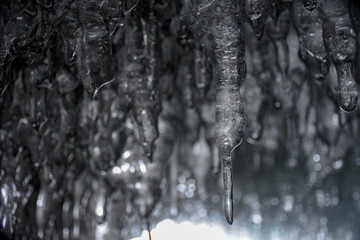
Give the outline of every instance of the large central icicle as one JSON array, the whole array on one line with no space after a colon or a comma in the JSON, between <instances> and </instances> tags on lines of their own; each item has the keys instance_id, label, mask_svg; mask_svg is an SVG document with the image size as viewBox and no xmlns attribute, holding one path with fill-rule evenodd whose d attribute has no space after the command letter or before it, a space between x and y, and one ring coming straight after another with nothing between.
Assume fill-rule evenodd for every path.
<instances>
[{"instance_id":1,"label":"large central icicle","mask_svg":"<svg viewBox=\"0 0 360 240\"><path fill-rule=\"evenodd\" d=\"M246 123L246 117L243 108L240 93L240 88L245 78L246 72L246 64L244 58L245 48L243 35L236 17L237 17L233 10L235 6L231 1L214 1L210 4L201 3L197 5L190 0L187 0L184 5L183 14L186 25L188 26L202 45L205 51L210 58L216 71L216 110L215 114L216 122L216 139L220 152L223 164L223 174L225 194L225 216L230 225L233 221L233 206L232 195L233 189L231 152L241 143Z\"/></svg>"}]
</instances>

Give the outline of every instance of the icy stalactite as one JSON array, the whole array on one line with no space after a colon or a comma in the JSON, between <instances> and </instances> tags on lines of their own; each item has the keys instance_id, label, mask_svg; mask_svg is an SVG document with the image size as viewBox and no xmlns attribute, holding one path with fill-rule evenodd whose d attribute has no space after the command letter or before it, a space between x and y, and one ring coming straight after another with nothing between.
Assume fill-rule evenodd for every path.
<instances>
[{"instance_id":1,"label":"icy stalactite","mask_svg":"<svg viewBox=\"0 0 360 240\"><path fill-rule=\"evenodd\" d=\"M280 14L285 10L290 7L293 1L294 0L271 0L271 4L270 13L271 18L276 22Z\"/></svg>"},{"instance_id":2,"label":"icy stalactite","mask_svg":"<svg viewBox=\"0 0 360 240\"><path fill-rule=\"evenodd\" d=\"M356 45L357 49L355 63L355 71L356 79L355 79L357 83L360 82L360 69L359 65L360 61L360 16L360 5L358 1L354 0L349 0L348 3L348 10L350 19L352 23L352 25L357 35L356 40L357 38L357 42Z\"/></svg>"},{"instance_id":3,"label":"icy stalactite","mask_svg":"<svg viewBox=\"0 0 360 240\"><path fill-rule=\"evenodd\" d=\"M245 79L246 69L246 65L244 59L244 43L243 34L237 21L236 16L230 9L235 7L231 2L227 3L219 1L215 1L207 5L203 2L195 6L192 1L185 1L183 12L184 21L188 26L202 45L211 60L216 72L217 83L216 90L216 111L215 115L216 121L216 140L219 147L223 165L223 172L225 196L225 215L228 222L232 225L233 219L233 208L232 169L231 154L234 149L241 143L246 122L246 118L243 109L240 93L240 89L241 85Z\"/></svg>"},{"instance_id":4,"label":"icy stalactite","mask_svg":"<svg viewBox=\"0 0 360 240\"><path fill-rule=\"evenodd\" d=\"M77 9L75 4L70 4L69 8L64 14L62 18L62 23L59 28L59 32L63 42L64 46L64 59L66 63L66 64L70 65L75 63L76 59L76 46L77 38L80 34L80 26L79 15L78 9Z\"/></svg>"},{"instance_id":5,"label":"icy stalactite","mask_svg":"<svg viewBox=\"0 0 360 240\"><path fill-rule=\"evenodd\" d=\"M247 85L257 85L261 90L262 97L255 100L260 101L259 106L257 106L257 110L253 107L250 113L251 115L254 111L258 111L256 116L252 116L249 118L256 118L251 124L255 124L249 140L252 141L256 141L261 140L262 137L264 121L268 112L272 100L280 94L276 94L283 89L283 77L280 65L278 64L278 60L276 48L268 34L265 34L263 38L259 41L255 41L254 37L246 29L247 45L247 49L249 49L249 58L253 59L249 65L249 70L251 67L251 72L247 75L248 81L253 81ZM250 108L255 102L244 106ZM258 76L256 79L251 76ZM255 91L255 87L251 89Z\"/></svg>"},{"instance_id":6,"label":"icy stalactite","mask_svg":"<svg viewBox=\"0 0 360 240\"><path fill-rule=\"evenodd\" d=\"M322 79L329 73L330 60L328 57L323 41L322 25L323 23L320 13L320 9L319 7L311 11L306 10L300 2L301 1L295 1L293 4L293 9L294 13L293 15L294 25L299 37L299 42L300 46L299 53L301 58L305 63L314 79Z\"/></svg>"},{"instance_id":7,"label":"icy stalactite","mask_svg":"<svg viewBox=\"0 0 360 240\"><path fill-rule=\"evenodd\" d=\"M129 28L126 34L125 46L127 46L126 59L126 64L127 64L123 70L123 77L126 78L127 84L129 88L131 100L133 104L132 111L135 119L139 127L142 144L145 154L151 159L154 146L154 142L158 135L157 124L157 116L155 104L161 104L150 100L153 93L151 90L152 86L148 85L147 71L143 63L146 62L146 49L144 48L145 42L141 23L141 19L136 15L131 21L130 25L134 28L133 29Z\"/></svg>"},{"instance_id":8,"label":"icy stalactite","mask_svg":"<svg viewBox=\"0 0 360 240\"><path fill-rule=\"evenodd\" d=\"M269 223L281 226L287 217L286 238L328 238L339 239L349 233L357 238L356 223L347 223L330 236L334 222L333 212L345 213L343 205L359 206L359 190L354 183L351 190L343 196L343 176L354 176L359 165L359 152L356 148L358 127L357 98L353 70L359 70L354 56L359 37L357 1L325 0L290 0L252 1L196 0L174 1L150 0L101 1L67 0L33 0L29 1L5 1L0 10L0 232L17 239L27 238L60 239L128 239L151 227L164 218L204 220L221 216L221 196L225 191L225 217L230 224L235 219L248 223L262 236L278 238L278 233L268 229ZM234 150L241 142L244 134L246 138L245 147ZM248 113L248 131L244 132L246 120L244 110ZM332 65L329 71L330 59L336 68L339 81ZM359 216L356 211L351 211L351 218ZM223 174L218 174L222 164ZM247 70L246 83L242 86Z\"/></svg>"},{"instance_id":9,"label":"icy stalactite","mask_svg":"<svg viewBox=\"0 0 360 240\"><path fill-rule=\"evenodd\" d=\"M241 93L244 99L244 108L246 111L249 120L248 121L249 123L247 127L248 136L247 137L247 141L254 143L257 141L261 140L262 131L263 125L263 116L265 113L264 108L266 104L265 98L262 95L262 90L257 84L257 80L255 78L253 73L248 73L247 78L241 90Z\"/></svg>"},{"instance_id":10,"label":"icy stalactite","mask_svg":"<svg viewBox=\"0 0 360 240\"><path fill-rule=\"evenodd\" d=\"M356 49L356 33L352 27L348 12L348 6L345 1L335 0L324 0L322 9L323 25L323 35L324 43L330 59L337 69L340 98L340 107L344 110L349 112L354 111L357 107L358 95L354 75L354 64Z\"/></svg>"},{"instance_id":11,"label":"icy stalactite","mask_svg":"<svg viewBox=\"0 0 360 240\"><path fill-rule=\"evenodd\" d=\"M79 34L77 37L77 62L78 72L84 88L92 99L96 96L100 88L105 85L114 80L112 62L111 54L112 54L110 34L106 28L104 19L99 12L100 7L97 2L78 0L79 17L81 25L82 26Z\"/></svg>"},{"instance_id":12,"label":"icy stalactite","mask_svg":"<svg viewBox=\"0 0 360 240\"><path fill-rule=\"evenodd\" d=\"M206 95L209 89L211 78L211 67L208 60L206 56L203 52L199 43L195 47L194 59L195 61L194 67L195 75L194 73L195 82L196 86L199 91L202 98L204 98Z\"/></svg>"},{"instance_id":13,"label":"icy stalactite","mask_svg":"<svg viewBox=\"0 0 360 240\"><path fill-rule=\"evenodd\" d=\"M194 158L193 161L195 162L193 171L198 188L197 190L199 195L203 197L207 195L206 183L206 179L210 171L211 165L211 150L209 145L207 142L206 137L206 133L204 127L201 127L200 131L199 138L193 145L192 152Z\"/></svg>"},{"instance_id":14,"label":"icy stalactite","mask_svg":"<svg viewBox=\"0 0 360 240\"><path fill-rule=\"evenodd\" d=\"M258 38L261 38L263 34L266 21L267 17L269 16L270 10L270 1L266 0L257 0L253 1L249 0L245 0L244 3L244 9L245 15L251 26L255 34Z\"/></svg>"},{"instance_id":15,"label":"icy stalactite","mask_svg":"<svg viewBox=\"0 0 360 240\"><path fill-rule=\"evenodd\" d=\"M270 38L274 45L276 52L277 61L282 73L283 88L288 88L289 83L288 82L289 60L289 47L287 41L287 37L290 29L291 19L291 12L289 8L283 11L279 16L276 22L272 21L267 21L267 32Z\"/></svg>"}]
</instances>

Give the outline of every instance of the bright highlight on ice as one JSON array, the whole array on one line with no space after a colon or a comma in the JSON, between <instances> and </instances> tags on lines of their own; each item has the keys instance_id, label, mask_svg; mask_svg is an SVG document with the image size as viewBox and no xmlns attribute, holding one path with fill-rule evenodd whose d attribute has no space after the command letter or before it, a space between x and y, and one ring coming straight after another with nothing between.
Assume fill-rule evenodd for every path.
<instances>
[{"instance_id":1,"label":"bright highlight on ice","mask_svg":"<svg viewBox=\"0 0 360 240\"><path fill-rule=\"evenodd\" d=\"M166 219L158 224L151 231L152 240L198 240L202 239L211 240L256 240L255 238L251 238L245 231L236 235L229 235L224 229L217 226L206 224L195 224L188 221L180 223L176 223L172 220ZM143 231L142 236L138 238L134 238L131 240L149 240L149 236L147 231Z\"/></svg>"}]
</instances>

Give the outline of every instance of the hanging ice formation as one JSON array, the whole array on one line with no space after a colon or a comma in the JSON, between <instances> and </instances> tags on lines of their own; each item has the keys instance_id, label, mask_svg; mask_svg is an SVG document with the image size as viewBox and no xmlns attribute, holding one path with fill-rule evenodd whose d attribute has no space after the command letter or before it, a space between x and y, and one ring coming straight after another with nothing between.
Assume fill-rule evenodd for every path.
<instances>
[{"instance_id":1,"label":"hanging ice formation","mask_svg":"<svg viewBox=\"0 0 360 240\"><path fill-rule=\"evenodd\" d=\"M23 236L44 239L110 239L117 234L125 239L134 233L126 228L134 223L149 224L149 219L161 211L155 207L162 205L162 214L174 217L184 208L180 201L184 199L219 202L213 193L217 191L217 178L221 178L225 217L231 225L237 210L233 200L238 165L251 157L255 170L274 165L280 143L286 143L281 155L289 159L286 166L293 168L300 165L307 171L309 189L332 172L327 168L319 168L321 153L328 158L329 165L337 163L348 151L355 155L360 152L346 145L359 140L354 132L358 129L359 119L357 110L360 69L360 53L356 50L360 45L360 10L356 0L177 0L173 1L153 0L46 0L16 1L5 0L0 7L0 189L0 230L7 236L19 239ZM315 165L304 163L301 159L314 159ZM244 138L248 141L238 148Z\"/></svg>"}]
</instances>

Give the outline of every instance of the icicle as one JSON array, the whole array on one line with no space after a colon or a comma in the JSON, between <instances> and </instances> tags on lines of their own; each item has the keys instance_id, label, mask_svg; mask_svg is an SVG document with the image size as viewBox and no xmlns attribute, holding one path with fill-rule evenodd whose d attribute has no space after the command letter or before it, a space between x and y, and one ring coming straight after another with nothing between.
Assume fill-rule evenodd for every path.
<instances>
[{"instance_id":1,"label":"icicle","mask_svg":"<svg viewBox=\"0 0 360 240\"><path fill-rule=\"evenodd\" d=\"M194 91L196 83L196 71L194 68L195 63L194 62L195 57L196 59L195 53L196 45L192 35L185 26L181 26L179 30L178 37L179 45L182 49L179 62L179 66L177 67L176 76L176 85L182 88L182 97L184 102L188 108L193 108L195 103L195 96L196 92Z\"/></svg>"},{"instance_id":2,"label":"icicle","mask_svg":"<svg viewBox=\"0 0 360 240\"><path fill-rule=\"evenodd\" d=\"M147 103L145 102L147 97L139 95L144 93L139 94L134 97L136 97L140 98L140 101L135 100L135 105L133 110L134 116L139 127L142 142L142 146L146 155L149 159L151 159L153 151L154 145L155 140L158 136L156 123L151 108L145 107Z\"/></svg>"},{"instance_id":3,"label":"icicle","mask_svg":"<svg viewBox=\"0 0 360 240\"><path fill-rule=\"evenodd\" d=\"M153 110L156 120L161 110L161 104L159 95L159 91L157 90L158 78L158 69L159 61L158 63L159 58L158 53L159 44L158 43L159 39L158 32L158 20L155 16L154 9L155 4L155 0L149 0L149 4L142 7L146 8L146 7L150 8L147 18L145 18L145 22L142 18L143 35L145 47L146 61L147 61L146 66L147 84L150 94L150 98L153 104Z\"/></svg>"},{"instance_id":4,"label":"icicle","mask_svg":"<svg viewBox=\"0 0 360 240\"><path fill-rule=\"evenodd\" d=\"M247 73L247 78L241 90L242 95L244 100L244 107L247 114L249 125L247 128L250 136L246 138L249 143L254 143L261 138L262 129L263 122L262 124L262 119L261 115L264 111L263 107L265 100L262 94L262 90L258 84L256 79L252 73Z\"/></svg>"},{"instance_id":5,"label":"icicle","mask_svg":"<svg viewBox=\"0 0 360 240\"><path fill-rule=\"evenodd\" d=\"M11 57L11 55L10 50L13 45L13 43L16 38L16 24L12 21L8 22L4 27L4 19L0 17L0 34L4 37L0 37L0 96L2 96L5 91L6 88L9 83L7 80L8 78L8 71L9 63L8 59L13 57Z\"/></svg>"},{"instance_id":6,"label":"icicle","mask_svg":"<svg viewBox=\"0 0 360 240\"><path fill-rule=\"evenodd\" d=\"M60 26L60 32L59 30L60 36L61 36L64 43L64 53L65 63L69 65L74 64L76 55L77 38L80 34L80 24L78 14L78 10L74 8L73 4L70 4L69 9L64 15L62 19L62 23Z\"/></svg>"},{"instance_id":7,"label":"icicle","mask_svg":"<svg viewBox=\"0 0 360 240\"><path fill-rule=\"evenodd\" d=\"M10 53L10 50L13 45L13 43L16 39L16 35L17 27L14 21L9 21L4 27L4 23L2 20L4 19L0 19L0 32L3 36L4 37L0 38L1 47L0 56L0 63L3 63Z\"/></svg>"},{"instance_id":8,"label":"icicle","mask_svg":"<svg viewBox=\"0 0 360 240\"><path fill-rule=\"evenodd\" d=\"M279 83L281 84L283 76L282 75L281 69L278 63L276 49L274 45L271 41L269 35L265 35L260 41L251 41L251 38L247 41L253 61L253 71L255 76L257 75L259 76L258 83L262 90L263 94L268 94L270 88L270 92L273 91L274 85Z\"/></svg>"},{"instance_id":9,"label":"icicle","mask_svg":"<svg viewBox=\"0 0 360 240\"><path fill-rule=\"evenodd\" d=\"M95 98L100 88L114 79L113 75L111 42L109 32L106 30L104 21L102 17L98 12L98 8L97 3L83 0L78 0L79 13L80 21L82 25L82 28L77 41L77 47L78 51L77 56L77 64L78 72L84 88L91 98Z\"/></svg>"},{"instance_id":10,"label":"icicle","mask_svg":"<svg viewBox=\"0 0 360 240\"><path fill-rule=\"evenodd\" d=\"M245 78L246 70L244 59L244 46L243 37L239 26L236 25L236 20L232 19L231 15L226 17L221 16L222 20L217 27L219 28L219 32L213 33L215 38L214 43L218 48L213 54L217 78L216 103L216 140L219 147L223 165L223 171L225 194L225 215L227 220L231 225L233 220L232 183L232 173L231 152L241 143L246 123L246 119L242 105L240 93L240 87ZM221 32L225 35L216 35Z\"/></svg>"},{"instance_id":11,"label":"icicle","mask_svg":"<svg viewBox=\"0 0 360 240\"><path fill-rule=\"evenodd\" d=\"M210 83L211 74L209 74L209 70L210 71L208 66L206 57L203 52L200 45L196 43L195 51L194 56L195 54L195 63L194 67L195 75L195 80L196 86L199 91L202 98L204 98L208 90Z\"/></svg>"},{"instance_id":12,"label":"icicle","mask_svg":"<svg viewBox=\"0 0 360 240\"><path fill-rule=\"evenodd\" d=\"M245 14L255 34L258 38L261 38L263 34L266 20L269 15L270 9L270 1L268 0L245 0L245 7L244 5Z\"/></svg>"},{"instance_id":13,"label":"icicle","mask_svg":"<svg viewBox=\"0 0 360 240\"><path fill-rule=\"evenodd\" d=\"M201 4L196 6L190 1L186 1L183 11L184 21L195 35L200 41L211 60L216 70L217 81L216 96L216 140L219 147L223 165L223 169L225 196L225 216L229 224L232 224L233 220L232 183L232 169L231 154L234 149L241 143L246 122L246 118L243 110L240 92L240 88L245 78L246 70L246 64L244 60L244 43L243 34L236 20L236 16L230 9L235 8L230 3L226 3L215 1L203 8L200 8Z\"/></svg>"},{"instance_id":14,"label":"icicle","mask_svg":"<svg viewBox=\"0 0 360 240\"><path fill-rule=\"evenodd\" d=\"M250 80L245 84L251 89L256 90L256 85L260 86L262 98L258 111L258 115L253 117L252 123L254 123L254 130L249 139L248 137L249 142L254 143L262 138L263 130L263 125L271 107L271 98L275 98L278 97L278 93L285 92L282 86L283 80L283 76L278 62L276 49L269 36L266 33L261 40L257 41L250 33L249 29L245 28L247 37L246 42L250 53L248 58L251 59L252 67L250 64L252 75L251 73L246 77ZM254 112L255 108L250 106L255 103L246 104L250 111L250 114L256 114ZM245 85L244 94L248 93ZM255 76L259 76L257 79L251 79ZM254 85L254 88L250 87ZM260 99L256 99L257 102Z\"/></svg>"},{"instance_id":15,"label":"icicle","mask_svg":"<svg viewBox=\"0 0 360 240\"><path fill-rule=\"evenodd\" d=\"M201 105L201 120L205 123L206 129L206 135L209 141L211 152L211 158L212 162L211 165L211 169L212 173L217 174L218 174L221 166L221 160L218 146L217 146L215 138L215 130L216 132L215 125L215 105L214 101L210 102L206 102ZM209 95L211 94L209 91Z\"/></svg>"},{"instance_id":16,"label":"icicle","mask_svg":"<svg viewBox=\"0 0 360 240\"><path fill-rule=\"evenodd\" d=\"M197 184L197 188L199 196L202 198L206 196L207 195L206 182L206 178L209 172L210 172L211 164L211 150L208 143L207 144L206 136L206 132L204 127L203 125L200 129L199 139L195 142L192 149L193 159L195 161L193 173Z\"/></svg>"},{"instance_id":17,"label":"icicle","mask_svg":"<svg viewBox=\"0 0 360 240\"><path fill-rule=\"evenodd\" d=\"M300 2L300 0L296 0L293 5L293 13L294 25L299 37L299 43L300 45L299 54L301 58L305 63L311 74L314 79L323 79L327 75L329 71L330 61L327 54L323 41L323 37L322 26L323 22L320 15L318 9L311 11L306 10Z\"/></svg>"},{"instance_id":18,"label":"icicle","mask_svg":"<svg viewBox=\"0 0 360 240\"><path fill-rule=\"evenodd\" d=\"M349 0L348 3L348 8L350 19L352 23L352 25L356 33L357 37L357 41L356 45L357 49L355 59L355 77L356 75L355 81L360 84L360 2L356 0Z\"/></svg>"},{"instance_id":19,"label":"icicle","mask_svg":"<svg viewBox=\"0 0 360 240\"><path fill-rule=\"evenodd\" d=\"M281 13L276 23L272 21L269 21L266 27L269 35L275 47L276 51L277 60L282 72L283 85L284 89L288 87L288 79L289 61L290 63L289 56L289 49L287 41L287 36L289 32L290 28L291 18L291 13L290 9L287 9Z\"/></svg>"},{"instance_id":20,"label":"icicle","mask_svg":"<svg viewBox=\"0 0 360 240\"><path fill-rule=\"evenodd\" d=\"M335 96L333 100L331 97L327 96L327 92L331 91L331 89L326 89L332 87L327 86L327 88L314 85L312 90L314 95L312 100L317 109L316 113L317 121L322 123L316 125L317 133L321 138L324 141L330 146L334 146L338 135L340 131L339 124L339 119L336 113L336 106L337 100ZM335 85L336 80L334 74L328 75L327 80L328 85L332 84L332 81Z\"/></svg>"},{"instance_id":21,"label":"icicle","mask_svg":"<svg viewBox=\"0 0 360 240\"><path fill-rule=\"evenodd\" d=\"M192 108L194 107L195 98L193 90L194 80L193 67L192 69L193 65L192 59L193 60L192 56L183 56L181 59L179 68L178 70L177 81L182 87L183 101L186 105L187 107Z\"/></svg>"},{"instance_id":22,"label":"icicle","mask_svg":"<svg viewBox=\"0 0 360 240\"><path fill-rule=\"evenodd\" d=\"M270 0L271 2L270 15L274 22L277 22L279 15L285 10L289 8L293 0Z\"/></svg>"},{"instance_id":23,"label":"icicle","mask_svg":"<svg viewBox=\"0 0 360 240\"><path fill-rule=\"evenodd\" d=\"M44 47L46 46L48 42L50 37L53 30L50 22L49 9L47 9L45 10L42 6L38 5L38 13L37 20L39 21L36 34L36 37L42 47Z\"/></svg>"},{"instance_id":24,"label":"icicle","mask_svg":"<svg viewBox=\"0 0 360 240\"><path fill-rule=\"evenodd\" d=\"M144 47L145 41L142 29L141 21L139 16L135 16L129 23L132 28L129 27L126 33L125 45L127 48L127 64L123 71L124 76L127 80L133 103L132 110L135 119L139 128L140 137L143 149L147 157L151 159L153 152L154 144L155 140L158 136L157 123L157 109L154 105L154 101L151 101L151 94L148 84L147 72L144 64L146 60L146 50Z\"/></svg>"},{"instance_id":25,"label":"icicle","mask_svg":"<svg viewBox=\"0 0 360 240\"><path fill-rule=\"evenodd\" d=\"M348 9L347 2L340 0L325 0L323 6L323 35L324 43L330 59L336 68L338 77L338 85L340 96L340 107L344 110L349 112L354 111L357 107L358 94L354 78L354 64L353 66L356 50L356 35L354 30L351 25L350 19L348 13Z\"/></svg>"}]
</instances>

